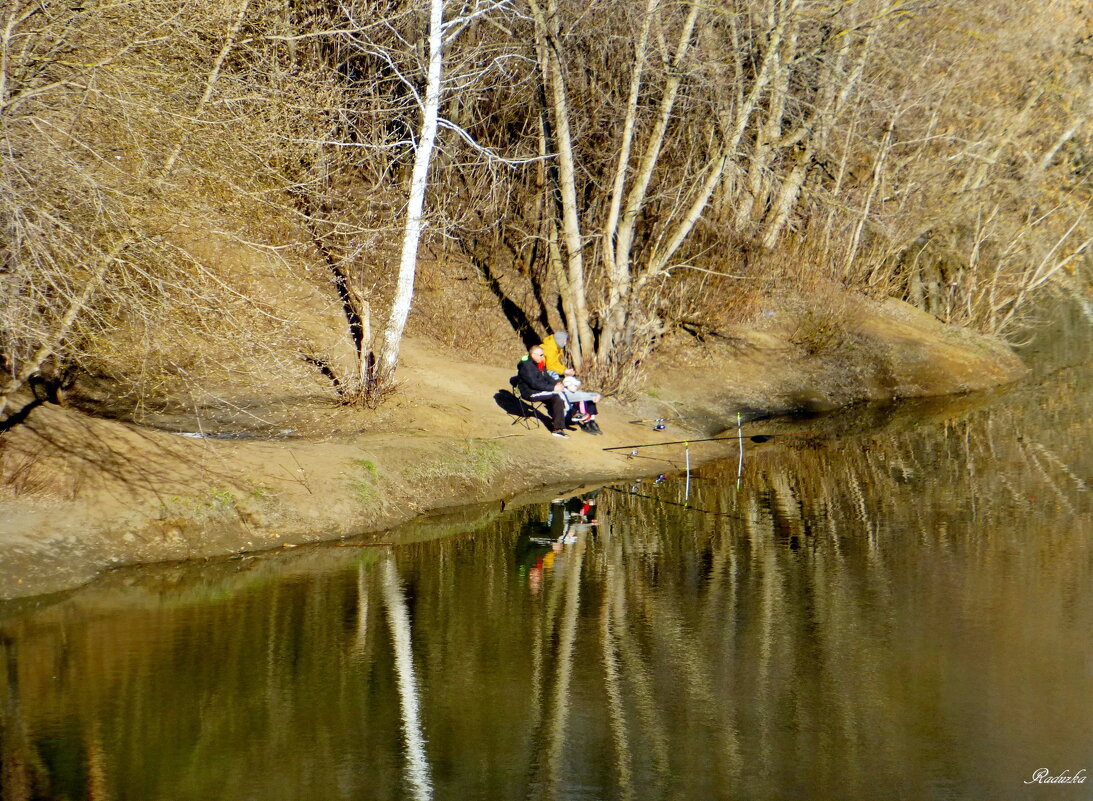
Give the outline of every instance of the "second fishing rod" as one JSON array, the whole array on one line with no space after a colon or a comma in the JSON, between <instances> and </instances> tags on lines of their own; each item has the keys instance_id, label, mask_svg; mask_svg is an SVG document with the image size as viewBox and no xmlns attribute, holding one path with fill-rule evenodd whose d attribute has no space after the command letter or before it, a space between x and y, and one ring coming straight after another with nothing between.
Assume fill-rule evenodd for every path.
<instances>
[{"instance_id":1,"label":"second fishing rod","mask_svg":"<svg viewBox=\"0 0 1093 801\"><path fill-rule=\"evenodd\" d=\"M716 441L738 441L742 439L757 443L767 442L775 438L794 436L818 436L817 432L787 432L779 433L746 435L738 434L723 436L696 438L682 440L608 447L601 450L608 451L655 447L668 445L691 444L699 442Z\"/></svg>"}]
</instances>

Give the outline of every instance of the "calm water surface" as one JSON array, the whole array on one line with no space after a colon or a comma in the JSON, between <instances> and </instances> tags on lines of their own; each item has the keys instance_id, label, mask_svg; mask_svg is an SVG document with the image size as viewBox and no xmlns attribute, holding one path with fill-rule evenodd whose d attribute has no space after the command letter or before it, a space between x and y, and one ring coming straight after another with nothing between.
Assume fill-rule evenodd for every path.
<instances>
[{"instance_id":1,"label":"calm water surface","mask_svg":"<svg viewBox=\"0 0 1093 801\"><path fill-rule=\"evenodd\" d=\"M1089 328L1074 314L1025 351L1036 375L1005 394L858 413L822 423L825 435L749 446L741 476L736 459L702 468L692 477L620 485L552 504L449 521L449 536L393 547L326 546L272 556L117 572L67 595L0 604L0 795L1 799L194 799L1093 799L1093 778L1082 784L1026 784L1040 768L1055 776L1093 772L1093 512L1090 501Z\"/></svg>"}]
</instances>

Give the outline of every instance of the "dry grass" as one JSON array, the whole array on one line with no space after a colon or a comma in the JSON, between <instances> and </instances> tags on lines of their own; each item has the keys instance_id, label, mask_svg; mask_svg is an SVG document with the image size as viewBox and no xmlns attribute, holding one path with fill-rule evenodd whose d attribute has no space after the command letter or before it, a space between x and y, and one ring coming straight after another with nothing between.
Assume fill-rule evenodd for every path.
<instances>
[{"instance_id":1,"label":"dry grass","mask_svg":"<svg viewBox=\"0 0 1093 801\"><path fill-rule=\"evenodd\" d=\"M72 500L77 496L83 484L83 473L78 469L68 469L67 465L59 466L51 461L41 448L25 448L12 442L10 436L0 436L0 500L27 498L39 500Z\"/></svg>"},{"instance_id":2,"label":"dry grass","mask_svg":"<svg viewBox=\"0 0 1093 801\"><path fill-rule=\"evenodd\" d=\"M480 488L488 485L505 469L510 466L500 445L495 442L483 440L469 440L455 446L449 455L418 462L408 470L407 477L411 484L422 490L441 482L449 486L465 485L470 488Z\"/></svg>"}]
</instances>

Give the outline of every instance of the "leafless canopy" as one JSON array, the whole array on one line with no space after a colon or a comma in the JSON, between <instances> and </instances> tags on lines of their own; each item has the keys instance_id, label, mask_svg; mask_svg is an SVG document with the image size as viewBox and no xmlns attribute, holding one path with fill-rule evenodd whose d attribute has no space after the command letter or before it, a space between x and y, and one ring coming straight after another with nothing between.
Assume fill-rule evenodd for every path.
<instances>
[{"instance_id":1,"label":"leafless canopy","mask_svg":"<svg viewBox=\"0 0 1093 801\"><path fill-rule=\"evenodd\" d=\"M521 317L527 337L565 324L577 359L610 387L683 318L733 313L739 297L774 287L801 290L820 280L905 299L949 321L1005 333L1037 291L1089 270L1092 22L1080 2L1055 0L1031 6L1008 0L818 2L814 0L611 0L232 0L11 1L0 12L0 403L37 375L77 371L108 380L135 404L201 388L209 375L259 394L265 382L333 387L346 400L377 400L376 378L390 383L412 294L418 241L475 266L487 287L538 299Z\"/></svg>"}]
</instances>

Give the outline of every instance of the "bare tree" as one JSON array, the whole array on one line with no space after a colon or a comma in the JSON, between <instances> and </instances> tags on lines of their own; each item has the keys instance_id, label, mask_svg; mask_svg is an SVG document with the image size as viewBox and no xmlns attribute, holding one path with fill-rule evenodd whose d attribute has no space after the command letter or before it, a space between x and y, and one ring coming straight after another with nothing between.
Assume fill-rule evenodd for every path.
<instances>
[{"instance_id":1,"label":"bare tree","mask_svg":"<svg viewBox=\"0 0 1093 801\"><path fill-rule=\"evenodd\" d=\"M535 337L562 319L580 363L608 388L620 385L666 331L686 317L715 317L755 285L799 291L818 280L907 299L944 319L998 332L1014 327L1031 298L1072 272L1088 269L1091 143L1087 20L1065 2L1027 10L1008 0L959 0L941 7L910 0L751 0L727 5L630 0L607 4L570 0L316 3L237 0L230 4L141 0L76 5L14 0L0 10L0 409L36 376L80 369L116 382L110 396L138 405L155 392L167 400L185 392L227 404L200 376L256 391L263 378L332 388L345 400L376 402L390 389L422 255L450 234L524 337Z\"/></svg>"},{"instance_id":2,"label":"bare tree","mask_svg":"<svg viewBox=\"0 0 1093 801\"><path fill-rule=\"evenodd\" d=\"M423 213L430 166L438 130L439 109L441 100L444 34L443 11L443 0L429 0L428 62L425 95L421 108L422 118L420 131L415 146L413 169L410 185L396 291L383 337L377 368L377 376L380 381L390 381L397 363L399 347L412 301L418 248L424 223Z\"/></svg>"}]
</instances>

